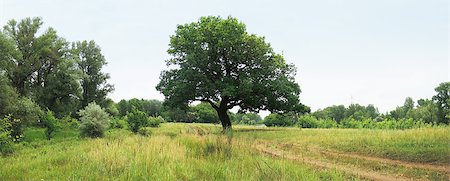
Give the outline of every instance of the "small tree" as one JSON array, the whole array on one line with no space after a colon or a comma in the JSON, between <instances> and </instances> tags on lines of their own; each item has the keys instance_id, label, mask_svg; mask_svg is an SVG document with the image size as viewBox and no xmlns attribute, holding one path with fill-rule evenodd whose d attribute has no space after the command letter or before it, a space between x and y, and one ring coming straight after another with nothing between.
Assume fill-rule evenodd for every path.
<instances>
[{"instance_id":1,"label":"small tree","mask_svg":"<svg viewBox=\"0 0 450 181\"><path fill-rule=\"evenodd\" d=\"M47 111L44 115L41 121L42 124L44 128L46 128L45 134L47 139L50 140L52 137L53 132L57 130L58 129L57 122L58 121L55 117L52 111L48 110Z\"/></svg>"},{"instance_id":2,"label":"small tree","mask_svg":"<svg viewBox=\"0 0 450 181\"><path fill-rule=\"evenodd\" d=\"M165 122L164 118L163 118L160 116L156 117L149 117L147 123L147 125L145 126L152 127L159 127L161 123Z\"/></svg>"},{"instance_id":3,"label":"small tree","mask_svg":"<svg viewBox=\"0 0 450 181\"><path fill-rule=\"evenodd\" d=\"M8 115L1 119L0 120L0 153L3 154L8 154L13 152L13 138L11 134L12 125L11 123L14 119L10 116L12 115Z\"/></svg>"},{"instance_id":4,"label":"small tree","mask_svg":"<svg viewBox=\"0 0 450 181\"><path fill-rule=\"evenodd\" d=\"M109 122L109 116L107 112L102 108L94 102L87 105L84 110L80 110L78 114L80 115L81 124L80 127L80 135L83 137L100 137L104 136L104 131L108 128Z\"/></svg>"},{"instance_id":5,"label":"small tree","mask_svg":"<svg viewBox=\"0 0 450 181\"><path fill-rule=\"evenodd\" d=\"M127 119L129 127L132 132L137 133L141 127L143 127L147 125L148 119L148 115L144 112L134 109L132 110L134 111L127 113Z\"/></svg>"}]
</instances>

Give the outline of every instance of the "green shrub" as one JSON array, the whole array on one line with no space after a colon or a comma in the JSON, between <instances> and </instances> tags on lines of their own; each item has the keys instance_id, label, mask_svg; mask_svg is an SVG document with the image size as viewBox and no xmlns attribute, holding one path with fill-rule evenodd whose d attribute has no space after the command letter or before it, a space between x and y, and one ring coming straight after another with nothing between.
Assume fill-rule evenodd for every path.
<instances>
[{"instance_id":1,"label":"green shrub","mask_svg":"<svg viewBox=\"0 0 450 181\"><path fill-rule=\"evenodd\" d=\"M141 127L143 127L147 126L148 122L148 117L146 113L135 109L131 112L127 113L127 120L129 128L132 132L137 133Z\"/></svg>"},{"instance_id":2,"label":"green shrub","mask_svg":"<svg viewBox=\"0 0 450 181\"><path fill-rule=\"evenodd\" d=\"M159 127L161 123L165 122L165 120L160 116L156 117L150 117L148 118L146 126L151 127Z\"/></svg>"},{"instance_id":3,"label":"green shrub","mask_svg":"<svg viewBox=\"0 0 450 181\"><path fill-rule=\"evenodd\" d=\"M69 116L64 116L66 117L62 118L61 123L63 123L62 127L63 126L70 128L78 129L80 125L80 122L76 119Z\"/></svg>"},{"instance_id":4,"label":"green shrub","mask_svg":"<svg viewBox=\"0 0 450 181\"><path fill-rule=\"evenodd\" d=\"M140 127L142 128L139 128L138 132L136 132L140 135L145 136L149 136L153 133L152 132L149 128L144 127Z\"/></svg>"},{"instance_id":5,"label":"green shrub","mask_svg":"<svg viewBox=\"0 0 450 181\"><path fill-rule=\"evenodd\" d=\"M282 114L272 113L270 114L264 118L264 124L267 126L294 126L296 122L296 117L294 114L290 113Z\"/></svg>"},{"instance_id":6,"label":"green shrub","mask_svg":"<svg viewBox=\"0 0 450 181\"><path fill-rule=\"evenodd\" d=\"M115 117L111 119L110 124L110 128L122 129L127 128L127 121L126 121L123 119L117 118Z\"/></svg>"},{"instance_id":7,"label":"green shrub","mask_svg":"<svg viewBox=\"0 0 450 181\"><path fill-rule=\"evenodd\" d=\"M108 113L94 102L87 105L84 110L80 110L78 114L80 115L81 124L80 125L80 135L83 137L93 137L91 138L99 137L103 137L104 135L104 131L108 128L109 124L109 117Z\"/></svg>"},{"instance_id":8,"label":"green shrub","mask_svg":"<svg viewBox=\"0 0 450 181\"><path fill-rule=\"evenodd\" d=\"M21 97L23 98L19 98L14 111L12 111L12 119L13 117L11 124L12 128L11 131L11 135L13 138L14 142L18 142L22 140L23 138L23 133L26 128L26 127L33 126L37 126L39 122L38 121L42 114L43 114L42 111L38 105L30 99L29 98L25 98Z\"/></svg>"},{"instance_id":9,"label":"green shrub","mask_svg":"<svg viewBox=\"0 0 450 181\"><path fill-rule=\"evenodd\" d=\"M216 110L214 110L209 103L201 103L199 104L194 106L190 108L190 112L195 115L195 119L193 121L197 123L219 123L219 119Z\"/></svg>"},{"instance_id":10,"label":"green shrub","mask_svg":"<svg viewBox=\"0 0 450 181\"><path fill-rule=\"evenodd\" d=\"M309 115L299 116L299 121L297 122L297 126L301 127L302 128L317 128L319 127L318 122L319 122L317 118L313 116Z\"/></svg>"},{"instance_id":11,"label":"green shrub","mask_svg":"<svg viewBox=\"0 0 450 181\"><path fill-rule=\"evenodd\" d=\"M52 111L48 110L47 111L43 116L41 120L41 123L44 128L46 128L45 133L47 139L50 140L52 137L53 132L57 130L59 128L57 124L58 120L54 115Z\"/></svg>"},{"instance_id":12,"label":"green shrub","mask_svg":"<svg viewBox=\"0 0 450 181\"><path fill-rule=\"evenodd\" d=\"M14 151L13 146L13 138L11 134L12 124L10 123L14 120L13 119L10 114L1 119L0 120L0 153L3 154L3 155L12 153Z\"/></svg>"}]
</instances>

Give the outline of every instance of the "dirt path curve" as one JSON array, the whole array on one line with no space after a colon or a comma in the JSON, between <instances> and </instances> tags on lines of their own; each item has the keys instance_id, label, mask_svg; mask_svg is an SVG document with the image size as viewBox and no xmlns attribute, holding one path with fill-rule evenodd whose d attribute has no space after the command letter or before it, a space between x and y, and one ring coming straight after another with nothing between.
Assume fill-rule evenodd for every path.
<instances>
[{"instance_id":1,"label":"dirt path curve","mask_svg":"<svg viewBox=\"0 0 450 181\"><path fill-rule=\"evenodd\" d=\"M344 153L336 151L322 149L316 146L311 146L307 148L310 151L316 152L327 155L339 157L347 157L360 159L364 160L373 161L389 164L394 165L398 165L409 168L415 168L431 170L447 173L445 174L449 175L450 173L450 165L445 166L443 165L436 165L419 163L415 163L398 160L393 160L385 158L373 157L360 155L352 153Z\"/></svg>"},{"instance_id":2,"label":"dirt path curve","mask_svg":"<svg viewBox=\"0 0 450 181\"><path fill-rule=\"evenodd\" d=\"M278 157L291 160L300 161L317 167L331 169L335 169L353 175L358 176L362 178L373 180L396 181L405 181L412 180L411 178L382 174L377 172L364 170L346 165L342 165L334 163L326 162L318 160L315 160L297 155L290 154L282 151L268 148L261 145L258 145L254 147L262 153L275 157Z\"/></svg>"}]
</instances>

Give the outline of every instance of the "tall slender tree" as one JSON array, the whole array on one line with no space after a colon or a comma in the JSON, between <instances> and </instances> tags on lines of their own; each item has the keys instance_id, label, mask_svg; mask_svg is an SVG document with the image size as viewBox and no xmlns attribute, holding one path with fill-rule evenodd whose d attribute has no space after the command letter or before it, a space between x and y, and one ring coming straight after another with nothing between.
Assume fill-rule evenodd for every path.
<instances>
[{"instance_id":1,"label":"tall slender tree","mask_svg":"<svg viewBox=\"0 0 450 181\"><path fill-rule=\"evenodd\" d=\"M114 86L108 83L107 81L110 77L109 74L102 72L102 69L107 63L104 56L102 55L100 47L93 41L83 41L74 43L72 49L74 57L76 58L78 63L78 67L81 71L81 79L82 95L80 107L86 107L90 102L95 102L103 107L106 106L106 95L114 90Z\"/></svg>"}]
</instances>

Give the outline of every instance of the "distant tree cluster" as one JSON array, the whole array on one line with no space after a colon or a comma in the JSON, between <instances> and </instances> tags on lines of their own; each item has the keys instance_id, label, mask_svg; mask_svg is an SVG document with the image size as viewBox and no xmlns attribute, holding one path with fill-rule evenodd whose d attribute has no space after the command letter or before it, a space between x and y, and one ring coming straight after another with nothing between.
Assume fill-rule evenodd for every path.
<instances>
[{"instance_id":1,"label":"distant tree cluster","mask_svg":"<svg viewBox=\"0 0 450 181\"><path fill-rule=\"evenodd\" d=\"M54 28L42 29L43 21L39 18L26 18L19 21L9 20L0 32L0 119L9 120L8 133L14 141L20 141L25 128L32 126L38 126L46 128L46 135L49 140L57 128L58 119L66 117L79 117L76 113L90 103L95 102L103 107L108 107L112 102L105 97L115 88L107 82L109 75L101 71L107 63L98 45L93 41L84 41L70 42L59 36Z\"/></svg>"},{"instance_id":2,"label":"distant tree cluster","mask_svg":"<svg viewBox=\"0 0 450 181\"><path fill-rule=\"evenodd\" d=\"M117 103L117 108L120 116L125 116L134 109L144 112L148 115L151 116L159 116L161 115L162 107L162 101L156 100L151 100L139 99L133 98L135 99L126 100L122 100Z\"/></svg>"},{"instance_id":3,"label":"distant tree cluster","mask_svg":"<svg viewBox=\"0 0 450 181\"><path fill-rule=\"evenodd\" d=\"M91 102L95 102L101 105L105 105L106 95L113 90L113 85L106 83L110 76L101 71L102 67L107 63L98 45L93 41L70 42L59 36L53 28L42 30L43 21L39 18L27 18L20 21L10 20L0 33L1 61L0 68L2 79L6 78L8 83L20 97L28 98L35 102L42 108L51 110L59 117L66 115L74 115L81 108L85 107Z\"/></svg>"},{"instance_id":4,"label":"distant tree cluster","mask_svg":"<svg viewBox=\"0 0 450 181\"><path fill-rule=\"evenodd\" d=\"M450 82L444 82L435 88L436 94L432 99L419 99L416 104L413 99L409 97L405 100L404 104L389 112L384 114L379 113L378 109L372 105L364 106L357 104L352 104L347 107L343 105L332 106L318 110L310 114L302 115L285 114L281 115L277 114L271 114L264 119L264 123L269 126L297 126L305 128L334 128L338 127L347 128L383 128L404 129L408 128L429 126L436 125L448 125L450 118Z\"/></svg>"}]
</instances>

